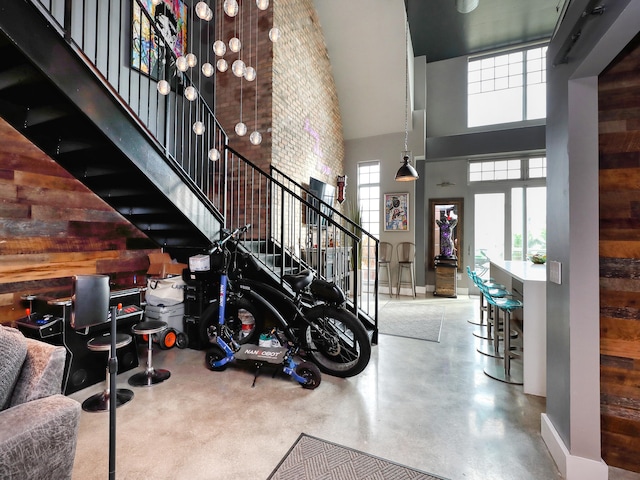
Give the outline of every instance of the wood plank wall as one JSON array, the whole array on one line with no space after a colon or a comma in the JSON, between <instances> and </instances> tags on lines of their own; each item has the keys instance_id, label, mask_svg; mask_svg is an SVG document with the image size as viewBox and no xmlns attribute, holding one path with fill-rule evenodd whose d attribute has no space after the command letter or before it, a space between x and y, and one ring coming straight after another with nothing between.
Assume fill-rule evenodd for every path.
<instances>
[{"instance_id":1,"label":"wood plank wall","mask_svg":"<svg viewBox=\"0 0 640 480\"><path fill-rule=\"evenodd\" d=\"M71 289L71 276L78 274L109 274L113 288L133 286L135 278L138 285L145 285L145 273L148 267L148 253L160 251L148 238L125 219L3 120L0 118L0 324L8 324L23 316L27 305L20 297L25 294L62 291Z\"/></svg>"},{"instance_id":2,"label":"wood plank wall","mask_svg":"<svg viewBox=\"0 0 640 480\"><path fill-rule=\"evenodd\" d=\"M607 464L640 473L640 37L638 35L599 78L600 216L600 288L602 457Z\"/></svg>"}]
</instances>

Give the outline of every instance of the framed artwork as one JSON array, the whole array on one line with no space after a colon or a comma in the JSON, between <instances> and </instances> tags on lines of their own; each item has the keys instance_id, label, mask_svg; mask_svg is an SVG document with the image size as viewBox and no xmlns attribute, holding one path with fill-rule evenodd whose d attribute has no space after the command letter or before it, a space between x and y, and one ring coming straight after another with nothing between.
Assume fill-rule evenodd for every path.
<instances>
[{"instance_id":1,"label":"framed artwork","mask_svg":"<svg viewBox=\"0 0 640 480\"><path fill-rule=\"evenodd\" d=\"M451 258L455 257L459 266L464 265L463 254L463 214L464 198L447 198L445 199L429 199L429 214L430 218L429 235L429 248L428 263L431 270L435 269L435 257Z\"/></svg>"},{"instance_id":2,"label":"framed artwork","mask_svg":"<svg viewBox=\"0 0 640 480\"><path fill-rule=\"evenodd\" d=\"M132 0L132 9L131 67L149 76L154 80L158 80L164 77L164 59L168 56L166 50L167 46L172 49L176 56L184 56L187 52L187 6L180 0L164 0L157 5L153 5L152 0ZM141 11L140 5L148 12L148 16ZM154 20L158 27L153 26L149 18ZM158 35L165 37L163 42Z\"/></svg>"},{"instance_id":3,"label":"framed artwork","mask_svg":"<svg viewBox=\"0 0 640 480\"><path fill-rule=\"evenodd\" d=\"M409 193L384 193L384 231L409 231Z\"/></svg>"}]
</instances>

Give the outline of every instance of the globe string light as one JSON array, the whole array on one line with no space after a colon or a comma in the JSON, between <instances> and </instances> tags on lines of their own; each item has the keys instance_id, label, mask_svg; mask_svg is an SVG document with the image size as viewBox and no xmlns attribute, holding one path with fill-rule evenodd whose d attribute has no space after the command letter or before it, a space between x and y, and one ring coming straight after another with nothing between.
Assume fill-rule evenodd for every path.
<instances>
[{"instance_id":1,"label":"globe string light","mask_svg":"<svg viewBox=\"0 0 640 480\"><path fill-rule=\"evenodd\" d=\"M254 131L250 135L250 140L251 144L255 145L259 145L262 141L262 136L258 129L258 82L256 78L256 74L254 69L255 88L254 105ZM258 36L259 30L258 23L258 19L256 19L255 26L255 59L254 61L257 66L258 56ZM264 8L260 8L260 0L256 0L259 9L264 10ZM251 37L251 19L250 17L250 39ZM266 0L266 4L268 7L268 0Z\"/></svg>"}]
</instances>

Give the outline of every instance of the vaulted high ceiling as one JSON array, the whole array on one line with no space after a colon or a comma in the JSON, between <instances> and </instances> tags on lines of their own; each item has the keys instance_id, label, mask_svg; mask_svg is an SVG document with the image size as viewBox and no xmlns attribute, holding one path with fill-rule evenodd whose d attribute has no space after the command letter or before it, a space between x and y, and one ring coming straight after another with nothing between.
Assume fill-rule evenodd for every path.
<instances>
[{"instance_id":1,"label":"vaulted high ceiling","mask_svg":"<svg viewBox=\"0 0 640 480\"><path fill-rule=\"evenodd\" d=\"M404 49L404 26L407 13L410 27L410 37L416 57L425 56L428 63L551 37L566 0L479 0L479 6L473 11L464 15L456 11L455 0L314 0L324 33L338 91L345 140L375 136L404 131L404 88L405 84Z\"/></svg>"}]
</instances>

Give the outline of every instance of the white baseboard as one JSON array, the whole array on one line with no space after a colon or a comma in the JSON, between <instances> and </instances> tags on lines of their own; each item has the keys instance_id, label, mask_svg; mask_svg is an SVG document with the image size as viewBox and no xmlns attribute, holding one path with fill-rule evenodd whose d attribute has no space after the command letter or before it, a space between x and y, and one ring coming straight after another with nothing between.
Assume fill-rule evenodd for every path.
<instances>
[{"instance_id":1,"label":"white baseboard","mask_svg":"<svg viewBox=\"0 0 640 480\"><path fill-rule=\"evenodd\" d=\"M564 479L569 480L608 480L608 467L604 461L600 460L594 460L582 457L571 455L548 416L544 412L541 416L541 435L558 468Z\"/></svg>"}]
</instances>

